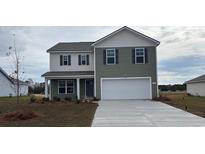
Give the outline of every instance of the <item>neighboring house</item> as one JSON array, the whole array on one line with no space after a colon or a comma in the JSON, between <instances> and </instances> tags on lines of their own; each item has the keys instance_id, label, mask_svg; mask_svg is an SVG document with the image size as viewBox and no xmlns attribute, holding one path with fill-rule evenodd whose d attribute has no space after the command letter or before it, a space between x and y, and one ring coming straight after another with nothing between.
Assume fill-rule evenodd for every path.
<instances>
[{"instance_id":1,"label":"neighboring house","mask_svg":"<svg viewBox=\"0 0 205 154\"><path fill-rule=\"evenodd\" d=\"M157 58L156 49L160 42L134 30L125 26L102 38L94 42L69 42L59 43L47 50L50 55L50 71L42 75L45 79L45 96L50 98L57 97L63 98L68 97L75 97L79 99L87 97L94 97L105 100L126 99L151 99L158 95L157 72ZM50 88L51 93L48 95L48 81L50 81Z\"/></svg>"},{"instance_id":2,"label":"neighboring house","mask_svg":"<svg viewBox=\"0 0 205 154\"><path fill-rule=\"evenodd\" d=\"M186 82L185 83L187 86L187 93L192 94L190 95L201 96L205 96L205 74L203 75L202 75Z\"/></svg>"},{"instance_id":3,"label":"neighboring house","mask_svg":"<svg viewBox=\"0 0 205 154\"><path fill-rule=\"evenodd\" d=\"M17 90L16 86L17 88L16 80L15 80L12 78L0 67L0 96L15 96L17 95L16 90ZM26 82L20 81L20 84L19 93L21 96L29 94L28 93L28 84Z\"/></svg>"}]
</instances>

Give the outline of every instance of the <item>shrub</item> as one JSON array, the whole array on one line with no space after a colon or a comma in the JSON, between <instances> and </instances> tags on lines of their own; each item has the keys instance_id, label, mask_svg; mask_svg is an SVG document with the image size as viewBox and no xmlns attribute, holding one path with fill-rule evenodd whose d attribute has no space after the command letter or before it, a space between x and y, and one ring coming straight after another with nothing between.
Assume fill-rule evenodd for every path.
<instances>
[{"instance_id":1,"label":"shrub","mask_svg":"<svg viewBox=\"0 0 205 154\"><path fill-rule=\"evenodd\" d=\"M43 97L42 100L43 101L47 102L48 100L49 102L49 98L47 97Z\"/></svg>"},{"instance_id":2,"label":"shrub","mask_svg":"<svg viewBox=\"0 0 205 154\"><path fill-rule=\"evenodd\" d=\"M64 99L67 101L72 101L72 97L65 97Z\"/></svg>"},{"instance_id":3,"label":"shrub","mask_svg":"<svg viewBox=\"0 0 205 154\"><path fill-rule=\"evenodd\" d=\"M94 101L99 101L99 98L98 100L95 96L93 100Z\"/></svg>"},{"instance_id":4,"label":"shrub","mask_svg":"<svg viewBox=\"0 0 205 154\"><path fill-rule=\"evenodd\" d=\"M79 104L81 103L81 100L77 100L76 103Z\"/></svg>"},{"instance_id":5,"label":"shrub","mask_svg":"<svg viewBox=\"0 0 205 154\"><path fill-rule=\"evenodd\" d=\"M32 95L30 98L30 102L33 103L37 100L36 96Z\"/></svg>"},{"instance_id":6,"label":"shrub","mask_svg":"<svg viewBox=\"0 0 205 154\"><path fill-rule=\"evenodd\" d=\"M43 104L45 102L41 99L38 99L34 102L36 103Z\"/></svg>"},{"instance_id":7,"label":"shrub","mask_svg":"<svg viewBox=\"0 0 205 154\"><path fill-rule=\"evenodd\" d=\"M189 93L187 93L187 96L193 96Z\"/></svg>"},{"instance_id":8,"label":"shrub","mask_svg":"<svg viewBox=\"0 0 205 154\"><path fill-rule=\"evenodd\" d=\"M60 98L55 96L54 98L53 96L53 100L59 102L61 99Z\"/></svg>"}]
</instances>

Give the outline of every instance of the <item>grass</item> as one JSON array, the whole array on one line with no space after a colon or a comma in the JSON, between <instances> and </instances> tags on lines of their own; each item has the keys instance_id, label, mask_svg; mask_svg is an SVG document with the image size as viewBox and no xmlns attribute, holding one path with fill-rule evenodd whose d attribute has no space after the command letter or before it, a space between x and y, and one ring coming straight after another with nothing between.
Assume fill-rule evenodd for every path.
<instances>
[{"instance_id":1,"label":"grass","mask_svg":"<svg viewBox=\"0 0 205 154\"><path fill-rule=\"evenodd\" d=\"M81 103L79 104L71 102L56 102L40 104L36 103L29 103L30 101L30 97L26 96L23 97L20 97L20 102L18 105L15 101L15 97L0 97L0 117L2 117L6 114L12 112L20 111L33 112L34 112L41 116L39 116L35 118L27 120L7 121L6 120L0 121L0 126L7 127L11 126L16 127L87 127L91 126L95 111L96 111L97 105L98 104L92 103Z\"/></svg>"},{"instance_id":2,"label":"grass","mask_svg":"<svg viewBox=\"0 0 205 154\"><path fill-rule=\"evenodd\" d=\"M170 99L170 101L162 101L165 103L170 105L181 109L192 113L205 118L205 97L193 96L189 96L185 93L161 93L161 96L166 97Z\"/></svg>"}]
</instances>

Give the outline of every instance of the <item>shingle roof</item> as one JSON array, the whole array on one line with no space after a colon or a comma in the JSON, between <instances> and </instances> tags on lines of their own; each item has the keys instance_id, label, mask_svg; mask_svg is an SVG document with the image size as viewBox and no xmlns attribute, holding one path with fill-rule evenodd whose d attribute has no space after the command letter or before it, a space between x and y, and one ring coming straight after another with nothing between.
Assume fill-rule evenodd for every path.
<instances>
[{"instance_id":1,"label":"shingle roof","mask_svg":"<svg viewBox=\"0 0 205 154\"><path fill-rule=\"evenodd\" d=\"M13 82L13 81L9 75L0 67L0 73L2 73L12 84Z\"/></svg>"},{"instance_id":2,"label":"shingle roof","mask_svg":"<svg viewBox=\"0 0 205 154\"><path fill-rule=\"evenodd\" d=\"M205 82L205 74L203 75L202 75L191 80L185 82L185 84L190 83L196 83L201 82Z\"/></svg>"},{"instance_id":3,"label":"shingle roof","mask_svg":"<svg viewBox=\"0 0 205 154\"><path fill-rule=\"evenodd\" d=\"M126 26L125 26L121 28L103 37L93 43L92 46L93 46L106 39L112 36L125 29L135 33L135 34L140 35L140 36L149 40L155 43L156 43L157 47L160 43L159 41L154 39L139 32Z\"/></svg>"},{"instance_id":4,"label":"shingle roof","mask_svg":"<svg viewBox=\"0 0 205 154\"><path fill-rule=\"evenodd\" d=\"M47 52L52 51L92 51L93 47L90 45L94 43L95 42L61 42L48 49Z\"/></svg>"},{"instance_id":5,"label":"shingle roof","mask_svg":"<svg viewBox=\"0 0 205 154\"><path fill-rule=\"evenodd\" d=\"M94 75L94 71L50 71L52 72L47 72L42 75L42 77L51 76L49 77L62 76L71 76L86 75Z\"/></svg>"},{"instance_id":6,"label":"shingle roof","mask_svg":"<svg viewBox=\"0 0 205 154\"><path fill-rule=\"evenodd\" d=\"M13 84L17 82L17 79L15 79L11 77L0 67L0 73L1 73ZM19 83L22 84L26 84L28 83L20 80L19 79Z\"/></svg>"}]
</instances>

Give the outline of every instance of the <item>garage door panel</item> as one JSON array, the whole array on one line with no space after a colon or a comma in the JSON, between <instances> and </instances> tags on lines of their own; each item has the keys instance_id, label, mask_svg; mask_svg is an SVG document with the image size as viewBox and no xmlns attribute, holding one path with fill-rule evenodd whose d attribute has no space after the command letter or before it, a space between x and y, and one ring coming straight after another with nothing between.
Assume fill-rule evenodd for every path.
<instances>
[{"instance_id":1,"label":"garage door panel","mask_svg":"<svg viewBox=\"0 0 205 154\"><path fill-rule=\"evenodd\" d=\"M150 80L148 79L103 79L102 82L102 99L141 99L150 99Z\"/></svg>"}]
</instances>

